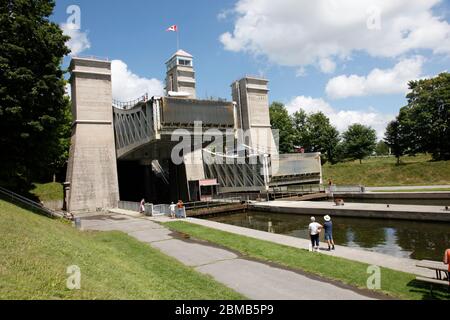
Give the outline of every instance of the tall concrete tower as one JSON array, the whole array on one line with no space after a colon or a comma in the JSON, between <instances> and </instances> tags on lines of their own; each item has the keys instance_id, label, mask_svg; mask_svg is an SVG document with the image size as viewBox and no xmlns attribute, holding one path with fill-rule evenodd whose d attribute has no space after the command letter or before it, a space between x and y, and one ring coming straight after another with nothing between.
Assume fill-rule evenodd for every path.
<instances>
[{"instance_id":1,"label":"tall concrete tower","mask_svg":"<svg viewBox=\"0 0 450 320\"><path fill-rule=\"evenodd\" d=\"M268 80L261 78L248 76L232 83L232 99L237 105L237 118L238 126L246 132L247 142L252 147L271 154L278 154L278 152L272 132L271 128L269 111L268 86Z\"/></svg>"},{"instance_id":2,"label":"tall concrete tower","mask_svg":"<svg viewBox=\"0 0 450 320\"><path fill-rule=\"evenodd\" d=\"M178 95L193 99L197 98L196 97L196 87L195 72L193 66L193 56L190 54L182 50L178 50L166 63L167 70L166 75L166 91L168 95ZM184 96L182 93L186 93Z\"/></svg>"},{"instance_id":3,"label":"tall concrete tower","mask_svg":"<svg viewBox=\"0 0 450 320\"><path fill-rule=\"evenodd\" d=\"M119 195L115 143L113 125L111 72L111 62L94 59L73 58L70 65L71 75L72 105L73 123L71 143L65 190L65 205L68 212L81 212L86 211L95 212L117 207L119 199Z\"/></svg>"}]
</instances>

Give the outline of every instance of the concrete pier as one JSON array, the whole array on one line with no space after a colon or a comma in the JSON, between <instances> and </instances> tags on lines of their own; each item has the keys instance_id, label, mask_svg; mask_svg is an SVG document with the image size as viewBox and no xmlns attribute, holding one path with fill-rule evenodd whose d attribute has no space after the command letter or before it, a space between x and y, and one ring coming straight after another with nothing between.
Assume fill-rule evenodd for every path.
<instances>
[{"instance_id":1,"label":"concrete pier","mask_svg":"<svg viewBox=\"0 0 450 320\"><path fill-rule=\"evenodd\" d=\"M296 214L309 215L326 215L348 217L373 218L428 221L450 222L450 210L445 210L444 206L399 205L392 205L369 203L346 203L342 206L337 206L332 202L295 201L272 201L268 202L254 203L249 205L249 210Z\"/></svg>"},{"instance_id":2,"label":"concrete pier","mask_svg":"<svg viewBox=\"0 0 450 320\"><path fill-rule=\"evenodd\" d=\"M113 122L111 75L111 62L93 59L73 58L70 66L71 70L72 109L73 121L72 134L65 189L65 208L70 212L89 212L102 211L116 207L119 200L119 195Z\"/></svg>"},{"instance_id":3,"label":"concrete pier","mask_svg":"<svg viewBox=\"0 0 450 320\"><path fill-rule=\"evenodd\" d=\"M437 200L450 201L450 192L440 191L432 191L430 192L376 192L354 193L334 193L334 197L344 198L361 199L394 199L417 200Z\"/></svg>"}]
</instances>

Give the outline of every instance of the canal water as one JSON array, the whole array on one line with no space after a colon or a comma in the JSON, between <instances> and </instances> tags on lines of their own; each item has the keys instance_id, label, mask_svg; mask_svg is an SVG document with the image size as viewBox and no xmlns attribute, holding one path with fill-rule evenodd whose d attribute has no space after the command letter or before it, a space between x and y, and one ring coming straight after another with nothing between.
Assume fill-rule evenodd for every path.
<instances>
[{"instance_id":1,"label":"canal water","mask_svg":"<svg viewBox=\"0 0 450 320\"><path fill-rule=\"evenodd\" d=\"M336 244L351 247L360 248L399 257L417 259L442 260L445 249L450 248L450 223L444 223L409 221L378 219L333 217L333 235ZM308 232L308 226L310 222L310 216L249 211L240 213L229 214L221 216L210 217L206 219L223 223L259 230L302 238L309 239ZM323 217L315 217L319 223L323 223ZM323 232L320 239L323 241ZM325 243L320 244L326 247Z\"/></svg>"}]
</instances>

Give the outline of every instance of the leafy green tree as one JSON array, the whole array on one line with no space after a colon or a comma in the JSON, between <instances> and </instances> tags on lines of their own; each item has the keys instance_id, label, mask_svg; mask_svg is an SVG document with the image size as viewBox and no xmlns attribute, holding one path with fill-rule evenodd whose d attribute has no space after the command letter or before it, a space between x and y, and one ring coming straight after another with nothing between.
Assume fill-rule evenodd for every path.
<instances>
[{"instance_id":1,"label":"leafy green tree","mask_svg":"<svg viewBox=\"0 0 450 320\"><path fill-rule=\"evenodd\" d=\"M404 134L409 137L408 142L408 146L411 153L418 152L428 152L432 154L434 160L450 160L450 73L442 73L434 78L409 82L410 93L407 95L408 105L402 108L399 117L400 124L403 128Z\"/></svg>"},{"instance_id":2,"label":"leafy green tree","mask_svg":"<svg viewBox=\"0 0 450 320\"><path fill-rule=\"evenodd\" d=\"M377 143L375 150L376 154L381 156L385 155L389 155L389 147L387 143L385 141L381 140Z\"/></svg>"},{"instance_id":3,"label":"leafy green tree","mask_svg":"<svg viewBox=\"0 0 450 320\"><path fill-rule=\"evenodd\" d=\"M296 147L302 147L306 149L309 148L310 142L310 138L307 123L308 125L308 115L303 109L299 109L299 111L297 111L292 115L293 129L294 133L293 134L293 141Z\"/></svg>"},{"instance_id":4,"label":"leafy green tree","mask_svg":"<svg viewBox=\"0 0 450 320\"><path fill-rule=\"evenodd\" d=\"M329 161L334 165L337 161L337 155L336 148L340 142L339 133L335 127L331 125L329 118L324 114L322 112L318 112L310 115L307 120L308 142L309 144L307 150L313 152L321 152L325 157L324 161Z\"/></svg>"},{"instance_id":5,"label":"leafy green tree","mask_svg":"<svg viewBox=\"0 0 450 320\"><path fill-rule=\"evenodd\" d=\"M400 157L405 154L404 138L402 135L400 124L397 117L397 119L390 122L387 127L384 140L387 146L391 148L391 152L397 159L397 164L400 164Z\"/></svg>"},{"instance_id":6,"label":"leafy green tree","mask_svg":"<svg viewBox=\"0 0 450 320\"><path fill-rule=\"evenodd\" d=\"M64 136L69 122L67 100L64 96L64 82L61 66L62 58L70 52L65 44L68 39L62 32L58 25L48 20L55 6L54 0L9 0L0 2L0 151L0 183L16 190L27 188L34 177L42 175L42 173L54 170L54 166L64 161L60 157L67 151L67 136Z\"/></svg>"},{"instance_id":7,"label":"leafy green tree","mask_svg":"<svg viewBox=\"0 0 450 320\"><path fill-rule=\"evenodd\" d=\"M365 126L361 124L352 124L343 135L343 145L345 150L346 156L352 159L358 159L362 164L362 159L370 155L374 152L376 146L377 140L376 131L369 127Z\"/></svg>"},{"instance_id":8,"label":"leafy green tree","mask_svg":"<svg viewBox=\"0 0 450 320\"><path fill-rule=\"evenodd\" d=\"M272 129L279 130L279 151L282 153L291 153L293 150L293 139L294 135L293 126L292 120L285 106L281 103L277 102L273 102L269 108L270 118Z\"/></svg>"}]
</instances>

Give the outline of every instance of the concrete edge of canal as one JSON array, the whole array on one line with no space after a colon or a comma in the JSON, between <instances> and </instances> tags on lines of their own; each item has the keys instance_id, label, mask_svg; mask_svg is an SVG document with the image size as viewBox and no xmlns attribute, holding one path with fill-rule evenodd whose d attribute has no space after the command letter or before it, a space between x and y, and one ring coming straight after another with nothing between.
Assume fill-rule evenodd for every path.
<instances>
[{"instance_id":1,"label":"concrete edge of canal","mask_svg":"<svg viewBox=\"0 0 450 320\"><path fill-rule=\"evenodd\" d=\"M404 220L429 221L438 222L450 222L450 211L443 206L396 205L391 205L371 203L346 203L343 205L336 205L332 202L295 201L273 201L267 202L253 203L249 205L249 209L260 211L279 213L299 214L304 215L325 215L346 217L367 218L395 219Z\"/></svg>"}]
</instances>

